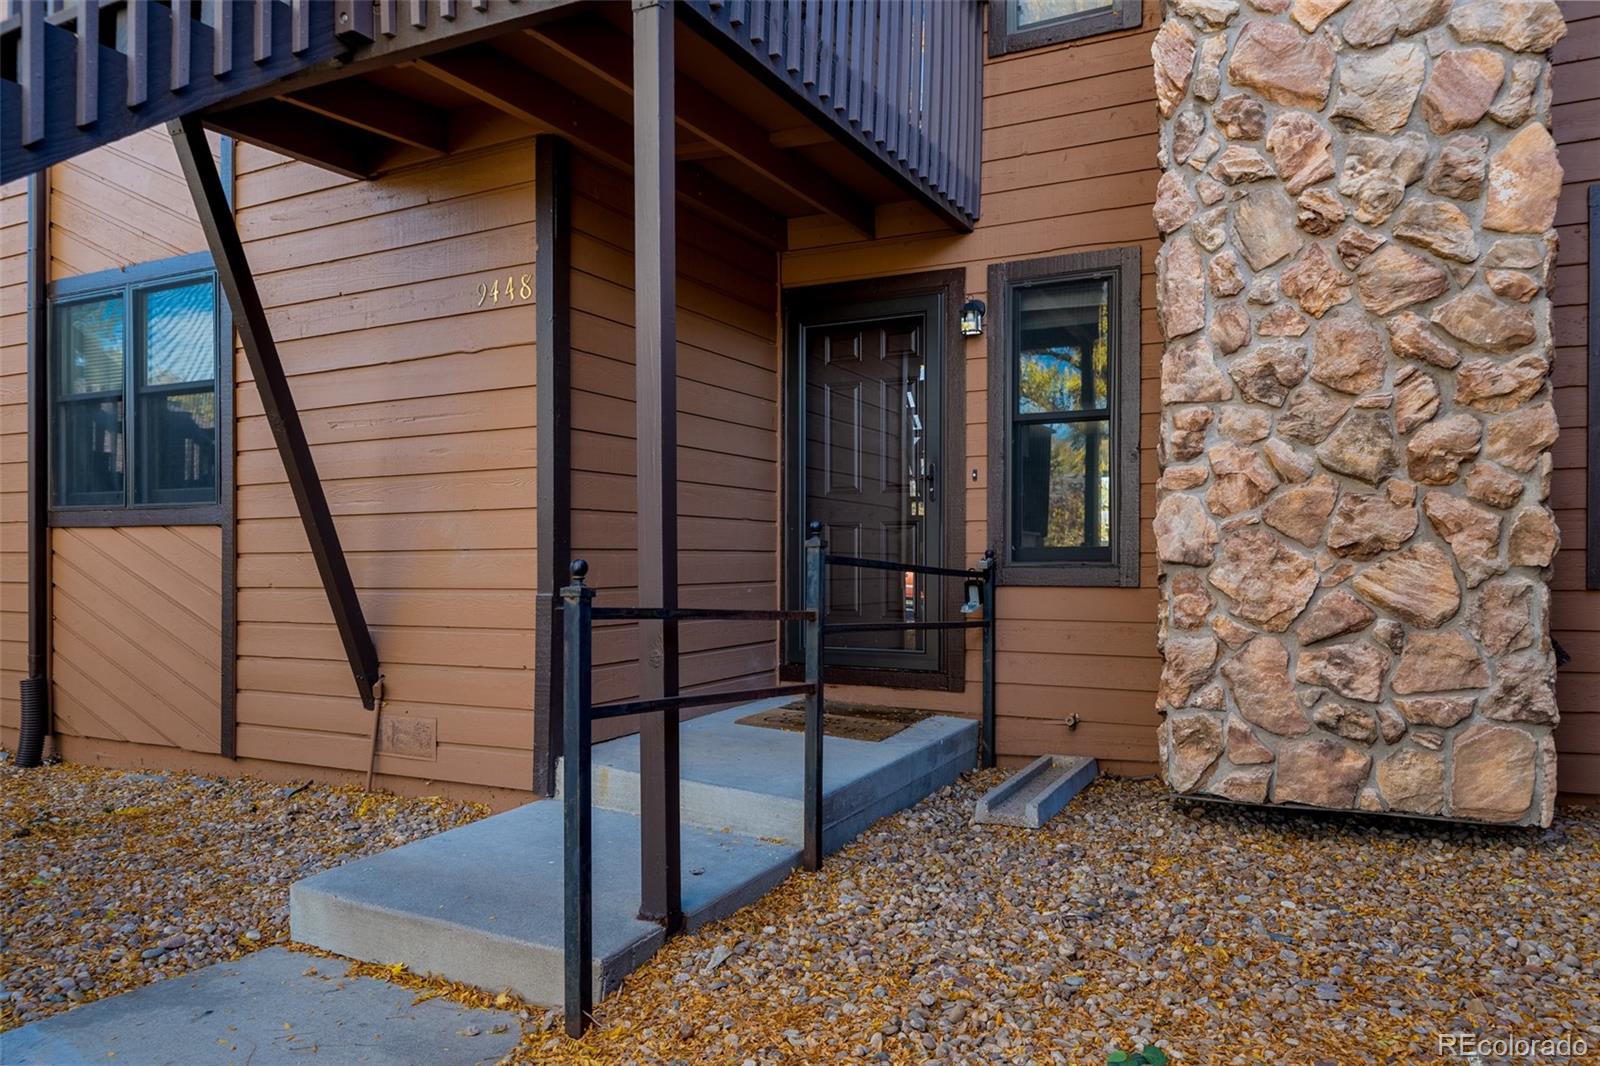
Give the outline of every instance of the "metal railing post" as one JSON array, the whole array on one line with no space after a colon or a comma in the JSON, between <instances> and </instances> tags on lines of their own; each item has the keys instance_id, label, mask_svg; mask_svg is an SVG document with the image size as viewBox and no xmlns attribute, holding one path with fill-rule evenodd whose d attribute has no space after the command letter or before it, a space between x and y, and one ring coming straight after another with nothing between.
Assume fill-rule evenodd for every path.
<instances>
[{"instance_id":1,"label":"metal railing post","mask_svg":"<svg viewBox=\"0 0 1600 1066\"><path fill-rule=\"evenodd\" d=\"M805 735L804 828L803 861L806 868L814 871L820 868L823 851L823 740L825 697L822 656L826 608L826 544L821 535L821 523L813 521L809 526L805 549L804 608L814 613L804 624L805 681L813 686L805 702Z\"/></svg>"},{"instance_id":2,"label":"metal railing post","mask_svg":"<svg viewBox=\"0 0 1600 1066\"><path fill-rule=\"evenodd\" d=\"M564 897L565 1033L574 1038L581 1037L589 1023L592 1006L592 839L591 724L592 602L595 592L583 583L589 566L581 559L570 564L572 583L561 590L564 619L564 712L563 731Z\"/></svg>"},{"instance_id":3,"label":"metal railing post","mask_svg":"<svg viewBox=\"0 0 1600 1066\"><path fill-rule=\"evenodd\" d=\"M984 616L982 634L982 720L981 725L982 743L981 768L993 768L996 764L995 661L997 610L996 598L997 570L994 550L989 548L978 565L984 572L983 599Z\"/></svg>"}]
</instances>

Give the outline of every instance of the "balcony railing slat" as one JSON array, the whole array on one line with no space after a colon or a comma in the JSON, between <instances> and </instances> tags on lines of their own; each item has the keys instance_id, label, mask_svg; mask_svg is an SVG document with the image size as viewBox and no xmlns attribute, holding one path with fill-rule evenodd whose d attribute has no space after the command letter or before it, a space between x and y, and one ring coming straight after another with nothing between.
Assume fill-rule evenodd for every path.
<instances>
[{"instance_id":1,"label":"balcony railing slat","mask_svg":"<svg viewBox=\"0 0 1600 1066\"><path fill-rule=\"evenodd\" d=\"M212 0L213 42L213 59L212 70L214 75L219 77L230 73L232 68L233 48L234 5L231 0Z\"/></svg>"},{"instance_id":2,"label":"balcony railing slat","mask_svg":"<svg viewBox=\"0 0 1600 1066\"><path fill-rule=\"evenodd\" d=\"M889 36L891 32L892 3L886 4L880 3L877 24L878 28L875 50L872 103L872 131L874 143L882 146L885 140L884 131L887 103L886 91L889 79Z\"/></svg>"},{"instance_id":3,"label":"balcony railing slat","mask_svg":"<svg viewBox=\"0 0 1600 1066\"><path fill-rule=\"evenodd\" d=\"M802 37L801 31L804 21L804 15L808 6L796 0L792 0L786 5L787 13L787 22L786 69L792 78L800 70L802 51L801 43Z\"/></svg>"},{"instance_id":4,"label":"balcony railing slat","mask_svg":"<svg viewBox=\"0 0 1600 1066\"><path fill-rule=\"evenodd\" d=\"M150 5L134 3L128 5L126 25L127 45L126 59L127 75L126 103L129 108L139 107L148 99L148 51L149 45L148 22Z\"/></svg>"},{"instance_id":5,"label":"balcony railing slat","mask_svg":"<svg viewBox=\"0 0 1600 1066\"><path fill-rule=\"evenodd\" d=\"M818 78L818 57L819 35L817 31L821 8L821 0L804 0L804 31L802 43L801 84L808 88L815 88Z\"/></svg>"},{"instance_id":6,"label":"balcony railing slat","mask_svg":"<svg viewBox=\"0 0 1600 1066\"><path fill-rule=\"evenodd\" d=\"M866 83L867 46L866 41L868 27L867 16L868 0L852 0L850 62L847 107L847 120L860 125L863 114L863 95Z\"/></svg>"},{"instance_id":7,"label":"balcony railing slat","mask_svg":"<svg viewBox=\"0 0 1600 1066\"><path fill-rule=\"evenodd\" d=\"M98 116L99 78L99 19L98 0L79 0L76 22L77 50L75 122L81 128L93 124Z\"/></svg>"},{"instance_id":8,"label":"balcony railing slat","mask_svg":"<svg viewBox=\"0 0 1600 1066\"><path fill-rule=\"evenodd\" d=\"M253 43L252 58L258 65L271 59L273 52L273 33L274 11L279 6L275 0L256 0L253 23Z\"/></svg>"},{"instance_id":9,"label":"balcony railing slat","mask_svg":"<svg viewBox=\"0 0 1600 1066\"><path fill-rule=\"evenodd\" d=\"M170 76L170 89L175 92L187 88L191 73L191 55L190 38L193 20L189 8L190 0L176 0L172 7L169 40L171 45L169 66ZM159 5L151 5L152 28L159 18Z\"/></svg>"}]
</instances>

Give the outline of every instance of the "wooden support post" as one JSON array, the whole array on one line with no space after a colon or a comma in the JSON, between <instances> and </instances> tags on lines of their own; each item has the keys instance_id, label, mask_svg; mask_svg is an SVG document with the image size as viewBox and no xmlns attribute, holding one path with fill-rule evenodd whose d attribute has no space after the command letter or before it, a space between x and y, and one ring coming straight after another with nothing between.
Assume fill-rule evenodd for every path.
<instances>
[{"instance_id":1,"label":"wooden support post","mask_svg":"<svg viewBox=\"0 0 1600 1066\"><path fill-rule=\"evenodd\" d=\"M380 679L378 659L287 379L247 260L230 205L197 114L167 124L215 264L220 285L225 293L275 442L365 709L374 710L374 687Z\"/></svg>"},{"instance_id":2,"label":"wooden support post","mask_svg":"<svg viewBox=\"0 0 1600 1066\"><path fill-rule=\"evenodd\" d=\"M556 608L559 591L567 580L571 549L570 510L570 174L571 146L561 137L543 134L536 140L535 275L536 349L536 524L537 563L536 586L533 792L547 796L554 790L556 759L562 754L563 720L562 633Z\"/></svg>"},{"instance_id":3,"label":"wooden support post","mask_svg":"<svg viewBox=\"0 0 1600 1066\"><path fill-rule=\"evenodd\" d=\"M641 606L677 608L676 338L674 10L669 0L633 0L635 234L637 519L638 593ZM641 831L641 918L662 923L670 935L681 925L681 839L678 815L679 763L678 710L643 716L640 726ZM676 620L640 622L640 695L644 700L679 694L678 629Z\"/></svg>"}]
</instances>

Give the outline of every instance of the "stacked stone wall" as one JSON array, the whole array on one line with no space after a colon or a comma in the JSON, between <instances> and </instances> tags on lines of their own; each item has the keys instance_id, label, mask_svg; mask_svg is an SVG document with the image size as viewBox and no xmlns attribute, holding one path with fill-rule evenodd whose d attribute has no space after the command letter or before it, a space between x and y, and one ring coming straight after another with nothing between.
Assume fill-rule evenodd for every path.
<instances>
[{"instance_id":1,"label":"stacked stone wall","mask_svg":"<svg viewBox=\"0 0 1600 1066\"><path fill-rule=\"evenodd\" d=\"M1561 169L1549 130L1549 50L1566 30L1553 0L1231 0L1171 0L1151 51L1163 127L1156 221L1165 239L1158 263L1158 309L1165 340L1156 541L1162 571L1160 760L1171 788L1229 799L1548 825L1556 792L1554 675L1547 580L1559 537L1547 501L1557 423L1551 400L1550 285Z\"/></svg>"}]
</instances>

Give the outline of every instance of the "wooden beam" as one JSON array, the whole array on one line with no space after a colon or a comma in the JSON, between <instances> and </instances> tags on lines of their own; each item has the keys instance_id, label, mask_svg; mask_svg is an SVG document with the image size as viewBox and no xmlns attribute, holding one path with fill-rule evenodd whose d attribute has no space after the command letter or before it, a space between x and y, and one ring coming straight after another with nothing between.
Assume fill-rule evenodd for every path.
<instances>
[{"instance_id":1,"label":"wooden beam","mask_svg":"<svg viewBox=\"0 0 1600 1066\"><path fill-rule=\"evenodd\" d=\"M591 155L624 172L632 172L632 133L627 123L556 82L489 47L475 47L430 55L417 60L415 68L538 129L563 135ZM692 164L676 164L679 191L686 204L772 249L784 247L788 223L782 216Z\"/></svg>"},{"instance_id":2,"label":"wooden beam","mask_svg":"<svg viewBox=\"0 0 1600 1066\"><path fill-rule=\"evenodd\" d=\"M634 258L636 415L637 581L639 604L671 610L678 606L676 314L675 109L675 14L672 6L659 0L634 0L633 27ZM669 935L681 925L681 843L679 797L679 712L675 709L641 716L639 725L641 876L641 919L661 922ZM679 694L679 645L676 619L639 623L640 697L646 700Z\"/></svg>"},{"instance_id":3,"label":"wooden beam","mask_svg":"<svg viewBox=\"0 0 1600 1066\"><path fill-rule=\"evenodd\" d=\"M225 294L292 492L364 708L375 708L375 691L381 682L377 653L361 607L294 400L245 253L226 192L215 164L199 117L191 115L168 124L169 129Z\"/></svg>"},{"instance_id":4,"label":"wooden beam","mask_svg":"<svg viewBox=\"0 0 1600 1066\"><path fill-rule=\"evenodd\" d=\"M790 148L812 146L832 143L834 138L818 126L810 125L802 127L794 127L776 130L769 135L769 139L774 146L780 148Z\"/></svg>"},{"instance_id":5,"label":"wooden beam","mask_svg":"<svg viewBox=\"0 0 1600 1066\"><path fill-rule=\"evenodd\" d=\"M796 157L773 145L768 132L680 70L676 80L677 126L712 145L758 176L800 199L819 212L834 215L868 240L874 236L875 210L873 203L858 197L804 159ZM624 91L632 92L628 38L603 21L580 25L571 20L549 23L528 31L563 56Z\"/></svg>"},{"instance_id":6,"label":"wooden beam","mask_svg":"<svg viewBox=\"0 0 1600 1066\"><path fill-rule=\"evenodd\" d=\"M446 155L449 150L448 117L444 112L418 101L405 99L360 78L314 86L283 97L287 102L330 119L361 129L395 142L425 150L435 155Z\"/></svg>"},{"instance_id":7,"label":"wooden beam","mask_svg":"<svg viewBox=\"0 0 1600 1066\"><path fill-rule=\"evenodd\" d=\"M549 796L554 790L556 759L562 755L564 696L562 630L557 608L561 589L570 581L571 544L570 395L571 145L559 136L543 135L536 140L535 209L536 417L536 528L537 558L536 588L533 792Z\"/></svg>"},{"instance_id":8,"label":"wooden beam","mask_svg":"<svg viewBox=\"0 0 1600 1066\"><path fill-rule=\"evenodd\" d=\"M370 177L380 150L375 138L361 129L312 114L301 108L279 100L262 100L244 107L203 114L205 125L218 131L348 177L363 179Z\"/></svg>"}]
</instances>

